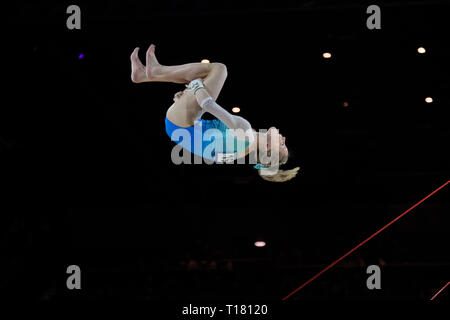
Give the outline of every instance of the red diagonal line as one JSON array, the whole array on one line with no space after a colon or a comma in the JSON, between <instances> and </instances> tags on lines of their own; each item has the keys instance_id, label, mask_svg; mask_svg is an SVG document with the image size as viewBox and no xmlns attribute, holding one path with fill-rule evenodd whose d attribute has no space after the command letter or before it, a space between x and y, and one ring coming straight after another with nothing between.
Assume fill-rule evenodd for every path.
<instances>
[{"instance_id":1,"label":"red diagonal line","mask_svg":"<svg viewBox=\"0 0 450 320\"><path fill-rule=\"evenodd\" d=\"M432 300L436 298L450 283L450 282L446 282L448 283L434 295L430 300Z\"/></svg>"},{"instance_id":2,"label":"red diagonal line","mask_svg":"<svg viewBox=\"0 0 450 320\"><path fill-rule=\"evenodd\" d=\"M449 180L424 198L408 209L396 218L387 224L369 237L365 240L352 249L344 255L329 265L310 279L304 283L281 300L286 300L297 292L304 288L307 285L324 273L330 269L346 257L355 251L360 247L394 223L416 207L450 183L450 180Z\"/></svg>"}]
</instances>

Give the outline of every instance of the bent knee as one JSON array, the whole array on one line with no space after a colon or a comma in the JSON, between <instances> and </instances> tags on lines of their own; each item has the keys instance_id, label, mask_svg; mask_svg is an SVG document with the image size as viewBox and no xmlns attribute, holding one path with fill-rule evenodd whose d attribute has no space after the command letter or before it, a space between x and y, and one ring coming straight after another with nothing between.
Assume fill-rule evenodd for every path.
<instances>
[{"instance_id":1,"label":"bent knee","mask_svg":"<svg viewBox=\"0 0 450 320\"><path fill-rule=\"evenodd\" d=\"M228 73L227 72L227 68L225 64L218 62L214 62L210 64L216 69L217 69L220 74L223 74L224 77L226 77Z\"/></svg>"}]
</instances>

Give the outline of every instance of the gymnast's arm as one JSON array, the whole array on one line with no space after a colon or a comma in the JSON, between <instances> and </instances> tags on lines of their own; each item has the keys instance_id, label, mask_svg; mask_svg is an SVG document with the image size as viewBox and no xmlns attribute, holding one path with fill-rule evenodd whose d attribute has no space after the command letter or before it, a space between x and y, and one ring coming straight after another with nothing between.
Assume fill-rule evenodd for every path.
<instances>
[{"instance_id":1,"label":"gymnast's arm","mask_svg":"<svg viewBox=\"0 0 450 320\"><path fill-rule=\"evenodd\" d=\"M233 115L216 103L205 88L200 88L195 91L195 96L199 104L204 111L209 113L213 115L218 119L224 123L228 128L238 130L233 132L236 137L242 140L247 140L251 143L255 140L251 125L247 120L239 116Z\"/></svg>"}]
</instances>

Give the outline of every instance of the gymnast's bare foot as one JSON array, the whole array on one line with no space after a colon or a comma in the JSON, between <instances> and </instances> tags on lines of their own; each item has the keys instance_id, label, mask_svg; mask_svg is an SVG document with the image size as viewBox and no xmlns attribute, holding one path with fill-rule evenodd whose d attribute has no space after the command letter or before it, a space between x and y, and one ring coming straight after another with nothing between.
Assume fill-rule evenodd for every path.
<instances>
[{"instance_id":1,"label":"gymnast's bare foot","mask_svg":"<svg viewBox=\"0 0 450 320\"><path fill-rule=\"evenodd\" d=\"M132 65L132 69L131 78L132 82L136 83L140 83L146 81L148 81L146 74L145 67L141 62L138 56L138 54L139 48L135 48L133 52L130 57L130 58Z\"/></svg>"},{"instance_id":2,"label":"gymnast's bare foot","mask_svg":"<svg viewBox=\"0 0 450 320\"><path fill-rule=\"evenodd\" d=\"M155 81L160 73L161 69L161 65L160 64L157 60L155 54L155 45L152 44L148 49L146 55L146 65L145 69L146 75L149 81Z\"/></svg>"}]
</instances>

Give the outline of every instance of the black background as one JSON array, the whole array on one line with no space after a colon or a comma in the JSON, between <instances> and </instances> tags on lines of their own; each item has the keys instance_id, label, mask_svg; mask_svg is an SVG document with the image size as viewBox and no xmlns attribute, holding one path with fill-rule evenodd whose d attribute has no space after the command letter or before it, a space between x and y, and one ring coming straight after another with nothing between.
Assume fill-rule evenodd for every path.
<instances>
[{"instance_id":1,"label":"black background","mask_svg":"<svg viewBox=\"0 0 450 320\"><path fill-rule=\"evenodd\" d=\"M9 297L39 299L101 299L122 298L160 300L265 299L278 301L343 254L450 179L448 107L450 83L449 77L448 6L447 1L381 2L382 30L368 30L366 8L371 3L362 1L194 1L171 1L158 2L108 1L74 3L81 7L81 30L66 29L66 7L73 3L44 4L17 2L6 12L7 31L3 41L3 100L0 117L1 195L1 291ZM297 179L281 184L264 182L250 166L228 165L173 165L169 156L173 145L164 132L164 117L174 95L183 85L164 83L133 84L130 79L130 53L139 46L142 61L148 45L154 42L159 62L168 66L207 59L227 65L228 78L217 102L229 110L236 105L255 128L279 127L292 154L286 167L301 166ZM449 280L448 229L449 195L447 186L290 299L295 300L345 299L350 300L427 300ZM382 266L382 290L369 291L366 286L366 268L373 263ZM66 290L66 268L73 263L82 269L82 291ZM263 249L252 246L260 238L268 243ZM418 46L426 47L426 55L417 54ZM321 58L324 51L332 52L332 59ZM434 103L425 104L426 96L433 97Z\"/></svg>"}]
</instances>

